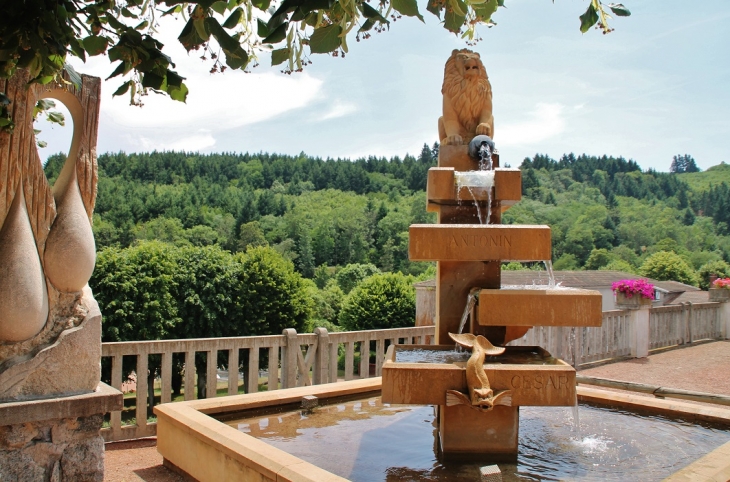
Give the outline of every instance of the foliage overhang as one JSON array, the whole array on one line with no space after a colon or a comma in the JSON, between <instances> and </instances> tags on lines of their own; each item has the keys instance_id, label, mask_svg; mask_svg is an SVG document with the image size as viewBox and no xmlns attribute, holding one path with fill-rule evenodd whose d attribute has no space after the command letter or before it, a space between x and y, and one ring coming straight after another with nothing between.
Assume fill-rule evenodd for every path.
<instances>
[{"instance_id":1,"label":"foliage overhang","mask_svg":"<svg viewBox=\"0 0 730 482\"><path fill-rule=\"evenodd\" d=\"M188 90L172 59L162 52L164 45L155 38L161 17L172 16L182 21L183 26L177 40L188 50L203 50L202 57L212 61L211 73L254 66L259 52L271 52L272 65L287 63L286 72L298 71L310 62L308 54L321 53L343 55L348 52L348 38L367 38L373 29L379 32L389 29L390 21L404 15L423 19L416 0L59 0L12 0L4 3L0 24L0 78L8 78L19 68L27 68L31 74L31 81L44 84L58 78L69 54L85 60L87 56L106 55L115 66L109 78L120 76L127 79L112 95L130 94L131 104L140 104L141 96L151 91L167 94L174 100L185 101ZM479 24L494 26L492 16L505 0L428 0L426 10L438 17L446 29L473 43L477 38L476 29ZM580 30L585 32L595 25L605 33L611 31L608 25L609 11L618 17L631 14L622 4L604 4L599 0L589 0L588 10L580 17ZM7 114L6 98L0 94L0 108Z\"/></svg>"}]
</instances>

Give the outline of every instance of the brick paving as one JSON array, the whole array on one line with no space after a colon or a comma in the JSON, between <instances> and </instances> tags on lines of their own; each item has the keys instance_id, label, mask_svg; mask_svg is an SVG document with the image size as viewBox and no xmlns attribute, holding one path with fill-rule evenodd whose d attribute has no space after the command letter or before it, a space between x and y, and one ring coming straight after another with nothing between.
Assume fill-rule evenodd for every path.
<instances>
[{"instance_id":1,"label":"brick paving","mask_svg":"<svg viewBox=\"0 0 730 482\"><path fill-rule=\"evenodd\" d=\"M651 355L645 359L634 359L605 365L580 371L581 375L598 377L656 385L664 387L698 391L730 396L730 340L698 344L684 348L674 349ZM183 478L162 466L162 458L156 450L156 439L152 438L137 441L110 443L106 445L104 482L183 482Z\"/></svg>"}]
</instances>

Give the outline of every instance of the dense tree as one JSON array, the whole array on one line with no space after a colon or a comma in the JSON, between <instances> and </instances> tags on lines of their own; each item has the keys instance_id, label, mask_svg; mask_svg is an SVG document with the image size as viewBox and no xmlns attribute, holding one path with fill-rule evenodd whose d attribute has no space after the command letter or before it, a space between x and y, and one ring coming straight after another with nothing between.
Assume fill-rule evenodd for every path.
<instances>
[{"instance_id":1,"label":"dense tree","mask_svg":"<svg viewBox=\"0 0 730 482\"><path fill-rule=\"evenodd\" d=\"M673 252L663 251L659 251L646 259L639 271L641 275L661 281L671 280L691 285L697 285L697 276L693 269L688 265L685 259Z\"/></svg>"},{"instance_id":2,"label":"dense tree","mask_svg":"<svg viewBox=\"0 0 730 482\"><path fill-rule=\"evenodd\" d=\"M349 330L359 330L393 328L411 326L415 324L415 290L413 286L414 278L398 273L386 273L382 274L376 274L366 279L351 292L346 298L339 317L340 325Z\"/></svg>"},{"instance_id":3,"label":"dense tree","mask_svg":"<svg viewBox=\"0 0 730 482\"><path fill-rule=\"evenodd\" d=\"M699 285L701 289L706 290L710 288L710 281L711 277L720 278L726 278L730 277L730 265L724 261L716 260L707 263L700 267L698 274L699 280Z\"/></svg>"},{"instance_id":4,"label":"dense tree","mask_svg":"<svg viewBox=\"0 0 730 482\"><path fill-rule=\"evenodd\" d=\"M687 154L683 155L677 155L673 156L673 160L670 167L670 172L678 174L685 173L700 172L700 170L696 163L695 159L691 156Z\"/></svg>"},{"instance_id":5,"label":"dense tree","mask_svg":"<svg viewBox=\"0 0 730 482\"><path fill-rule=\"evenodd\" d=\"M346 295L356 286L366 278L381 271L374 265L370 263L364 264L354 263L356 264L349 264L337 272L336 277L337 284Z\"/></svg>"}]
</instances>

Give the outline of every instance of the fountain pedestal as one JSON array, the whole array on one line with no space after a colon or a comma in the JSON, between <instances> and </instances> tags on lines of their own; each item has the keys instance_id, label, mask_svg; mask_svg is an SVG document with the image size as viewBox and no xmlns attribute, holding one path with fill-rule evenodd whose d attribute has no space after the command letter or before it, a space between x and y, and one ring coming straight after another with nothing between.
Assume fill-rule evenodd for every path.
<instances>
[{"instance_id":1,"label":"fountain pedestal","mask_svg":"<svg viewBox=\"0 0 730 482\"><path fill-rule=\"evenodd\" d=\"M438 224L411 225L409 240L409 256L411 260L436 261L436 346L393 345L389 348L382 370L382 400L387 403L438 405L439 446L444 455L515 456L518 451L519 406L573 406L576 402L575 369L539 347L507 347L502 355L492 356L502 350L491 345L502 346L522 336L533 326L601 326L601 294L593 291L551 287L512 289L501 289L500 264L504 261L542 261L551 259L551 240L549 226L501 225L502 213L521 198L521 176L519 170L499 168L499 155L492 155L493 172L477 171L477 161L467 156L467 146L443 146L439 155L439 166L429 171L427 193L428 210L437 213ZM459 359L449 334L461 333L462 328L472 351ZM475 303L469 311L468 300L472 296ZM477 352L481 342L482 353Z\"/></svg>"}]
</instances>

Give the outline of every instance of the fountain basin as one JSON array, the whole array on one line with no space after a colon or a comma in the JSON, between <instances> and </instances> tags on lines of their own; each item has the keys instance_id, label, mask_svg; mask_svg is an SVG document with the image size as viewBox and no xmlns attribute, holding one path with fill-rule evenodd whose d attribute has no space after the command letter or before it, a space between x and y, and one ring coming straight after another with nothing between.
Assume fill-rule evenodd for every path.
<instances>
[{"instance_id":1,"label":"fountain basin","mask_svg":"<svg viewBox=\"0 0 730 482\"><path fill-rule=\"evenodd\" d=\"M314 395L322 398L354 395L368 397L379 392L380 378L368 379L242 395L164 404L154 407L158 418L158 450L164 458L166 467L189 474L199 481L237 480L322 481L342 481L346 480L258 439L237 430L212 417L254 409L274 409L281 406L297 407L304 395ZM730 427L730 410L722 408L579 387L578 398L592 403L647 413L658 413L691 421L708 421ZM665 480L726 480L718 477L730 473L729 442ZM418 479L418 473L411 473L412 477L406 480ZM408 450L408 447L399 447L392 450Z\"/></svg>"},{"instance_id":2,"label":"fountain basin","mask_svg":"<svg viewBox=\"0 0 730 482\"><path fill-rule=\"evenodd\" d=\"M446 390L468 391L466 373L466 361L468 354L461 360L447 358L451 353L458 354L452 345L390 345L382 369L382 398L385 403L438 405L446 405ZM512 390L512 406L572 406L576 404L575 370L564 361L554 358L545 350L539 347L507 347L504 355L485 359L484 368L493 390ZM418 362L414 352L421 353L423 362ZM400 354L405 354L406 362L398 361Z\"/></svg>"},{"instance_id":3,"label":"fountain basin","mask_svg":"<svg viewBox=\"0 0 730 482\"><path fill-rule=\"evenodd\" d=\"M546 288L542 289L528 288L526 289L481 289L478 295L477 324L483 326L555 326L600 327L602 322L602 296L598 291L570 288Z\"/></svg>"},{"instance_id":4,"label":"fountain basin","mask_svg":"<svg viewBox=\"0 0 730 482\"><path fill-rule=\"evenodd\" d=\"M496 168L492 171L457 171L452 167L435 167L428 170L427 191L428 204L443 205L453 205L463 201L471 201L486 202L490 200L486 186L480 185L478 173L493 172L493 179L494 195L491 200L500 201L503 210L521 200L521 173L520 169L504 168ZM457 177L461 174L468 177L468 173L475 173L476 182L463 181L461 187L458 186Z\"/></svg>"},{"instance_id":5,"label":"fountain basin","mask_svg":"<svg viewBox=\"0 0 730 482\"><path fill-rule=\"evenodd\" d=\"M540 261L551 259L551 231L549 226L541 225L520 225L440 224L412 224L409 229L409 260L414 261Z\"/></svg>"}]
</instances>

